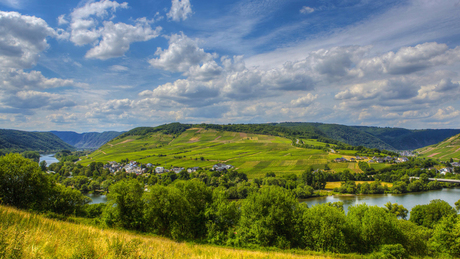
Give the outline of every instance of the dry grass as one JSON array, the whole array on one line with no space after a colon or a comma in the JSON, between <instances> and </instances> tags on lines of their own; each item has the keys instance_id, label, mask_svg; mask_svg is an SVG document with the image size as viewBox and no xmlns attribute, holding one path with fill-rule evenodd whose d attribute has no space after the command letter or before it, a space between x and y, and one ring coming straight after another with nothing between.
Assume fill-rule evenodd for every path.
<instances>
[{"instance_id":1,"label":"dry grass","mask_svg":"<svg viewBox=\"0 0 460 259\"><path fill-rule=\"evenodd\" d=\"M105 230L93 227L52 220L0 205L0 258L226 258L230 259L245 258L322 258L350 258L354 255L344 256L302 255L285 252L273 252L253 251L176 242L163 238L136 234L124 231L112 230Z\"/></svg>"},{"instance_id":2,"label":"dry grass","mask_svg":"<svg viewBox=\"0 0 460 259\"><path fill-rule=\"evenodd\" d=\"M337 187L337 188L341 187L341 182L327 182L325 188L326 189L331 190ZM356 185L365 183L369 183L369 184L373 182L374 181L355 181ZM383 187L384 186L386 185L391 188L394 185L391 183L382 182Z\"/></svg>"}]
</instances>

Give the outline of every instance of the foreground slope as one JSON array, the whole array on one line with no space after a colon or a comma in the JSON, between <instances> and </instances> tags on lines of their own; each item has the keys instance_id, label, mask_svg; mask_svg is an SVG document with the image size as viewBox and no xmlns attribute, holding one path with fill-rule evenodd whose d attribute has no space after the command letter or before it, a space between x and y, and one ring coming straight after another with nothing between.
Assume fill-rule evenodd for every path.
<instances>
[{"instance_id":1,"label":"foreground slope","mask_svg":"<svg viewBox=\"0 0 460 259\"><path fill-rule=\"evenodd\" d=\"M335 258L331 256L294 255L286 252L268 252L250 251L228 248L175 242L165 238L155 237L144 235L138 235L129 232L98 228L47 219L40 216L7 207L0 206L0 257L9 258L230 258L287 258ZM344 258L352 258L351 255Z\"/></svg>"},{"instance_id":2,"label":"foreground slope","mask_svg":"<svg viewBox=\"0 0 460 259\"><path fill-rule=\"evenodd\" d=\"M442 160L447 162L451 157L455 161L460 161L460 133L443 141L437 144L429 146L416 150L421 157L434 158Z\"/></svg>"},{"instance_id":3,"label":"foreground slope","mask_svg":"<svg viewBox=\"0 0 460 259\"><path fill-rule=\"evenodd\" d=\"M46 152L57 151L67 149L73 150L74 147L66 143L59 138L55 135L49 132L31 132L15 130L0 129L0 150L3 150L7 152L37 151L42 152Z\"/></svg>"},{"instance_id":4,"label":"foreground slope","mask_svg":"<svg viewBox=\"0 0 460 259\"><path fill-rule=\"evenodd\" d=\"M322 168L333 159L347 154L335 154L325 151L326 144L316 140L298 139L304 143L325 149L310 149L300 148L292 146L292 140L284 137L236 132L220 131L195 126L195 128L189 128L177 133L177 135L167 134L157 131L144 134L145 130L135 130L125 133L118 138L109 142L93 153L82 159L81 163L119 161L123 159L135 160L139 162L156 164L166 167L179 166L184 168L197 166L207 168L219 162L233 165L241 172L247 173L250 178L265 176L266 172L285 173L301 173L310 166L317 168ZM359 171L357 163L330 164L332 170L339 171L347 169Z\"/></svg>"},{"instance_id":5,"label":"foreground slope","mask_svg":"<svg viewBox=\"0 0 460 259\"><path fill-rule=\"evenodd\" d=\"M103 133L94 132L78 133L70 131L52 131L50 132L57 136L65 142L77 148L84 149L96 149L103 145L109 141L119 136L122 132L111 131L101 132Z\"/></svg>"}]
</instances>

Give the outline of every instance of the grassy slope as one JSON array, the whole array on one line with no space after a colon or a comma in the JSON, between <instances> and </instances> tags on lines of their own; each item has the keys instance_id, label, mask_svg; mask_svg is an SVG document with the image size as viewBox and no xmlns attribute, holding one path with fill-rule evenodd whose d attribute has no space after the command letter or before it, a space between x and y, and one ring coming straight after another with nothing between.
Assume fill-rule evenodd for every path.
<instances>
[{"instance_id":1,"label":"grassy slope","mask_svg":"<svg viewBox=\"0 0 460 259\"><path fill-rule=\"evenodd\" d=\"M456 161L460 161L460 134L449 138L437 144L429 146L416 150L420 155L422 157L438 159L446 161L452 158Z\"/></svg>"},{"instance_id":2,"label":"grassy slope","mask_svg":"<svg viewBox=\"0 0 460 259\"><path fill-rule=\"evenodd\" d=\"M160 133L154 133L144 136L130 136L114 139L81 161L85 165L94 161L98 162L117 161L126 158L146 163L159 164L166 167L174 166L191 167L195 166L210 167L219 161L233 165L241 172L247 173L249 178L262 177L268 172L274 172L279 174L288 173L300 174L311 165L315 168L323 168L327 162L334 171L342 171L348 168L360 173L356 163L344 163L339 165L329 162L337 157L353 155L354 151L346 154L330 154L321 150L292 147L290 139L279 137L264 135L208 130L201 128L190 128L176 138ZM325 144L314 140L303 140L304 143L319 146L325 146ZM205 161L201 161L200 157L204 157Z\"/></svg>"},{"instance_id":3,"label":"grassy slope","mask_svg":"<svg viewBox=\"0 0 460 259\"><path fill-rule=\"evenodd\" d=\"M0 205L0 258L11 258L227 258L231 259L240 258L320 258L363 258L357 255L332 256L320 255L308 255L306 251L304 255L296 255L286 252L269 252L253 251L176 242L163 238L108 229L103 230L98 228L47 219L41 216L28 213Z\"/></svg>"}]
</instances>

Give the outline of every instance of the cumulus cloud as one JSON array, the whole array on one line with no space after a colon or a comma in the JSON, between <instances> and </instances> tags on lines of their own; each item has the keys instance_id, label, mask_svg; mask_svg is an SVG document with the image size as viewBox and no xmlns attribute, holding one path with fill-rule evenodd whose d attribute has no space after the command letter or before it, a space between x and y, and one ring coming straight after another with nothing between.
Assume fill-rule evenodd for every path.
<instances>
[{"instance_id":1,"label":"cumulus cloud","mask_svg":"<svg viewBox=\"0 0 460 259\"><path fill-rule=\"evenodd\" d=\"M318 97L318 95L314 95L310 93L308 93L308 94L297 99L291 101L291 106L296 107L306 107L313 103L313 101L317 99Z\"/></svg>"},{"instance_id":2,"label":"cumulus cloud","mask_svg":"<svg viewBox=\"0 0 460 259\"><path fill-rule=\"evenodd\" d=\"M216 56L209 53L206 53L203 49L199 47L197 41L189 38L182 33L180 34L174 34L170 36L169 41L169 45L168 49L164 49L158 48L155 54L160 57L148 60L152 67L165 70L177 72L184 72L189 71L190 67L194 66L213 60Z\"/></svg>"},{"instance_id":3,"label":"cumulus cloud","mask_svg":"<svg viewBox=\"0 0 460 259\"><path fill-rule=\"evenodd\" d=\"M15 12L6 12L0 11L0 69L13 68L19 69L32 67L37 63L40 53L49 47L46 38L50 36L56 36L56 32L42 19L34 16L28 16Z\"/></svg>"},{"instance_id":4,"label":"cumulus cloud","mask_svg":"<svg viewBox=\"0 0 460 259\"><path fill-rule=\"evenodd\" d=\"M40 90L60 87L69 86L74 86L81 87L86 85L79 83L77 83L70 79L48 78L42 75L41 71L35 71L25 72L22 70L11 69L5 70L0 74L0 89L11 92L16 92L22 90Z\"/></svg>"},{"instance_id":5,"label":"cumulus cloud","mask_svg":"<svg viewBox=\"0 0 460 259\"><path fill-rule=\"evenodd\" d=\"M303 6L300 11L300 13L305 14L309 14L314 12L315 10L316 9L307 6Z\"/></svg>"},{"instance_id":6,"label":"cumulus cloud","mask_svg":"<svg viewBox=\"0 0 460 259\"><path fill-rule=\"evenodd\" d=\"M90 44L95 45L86 53L85 57L103 60L123 56L129 49L131 43L145 41L158 37L162 29L159 25L154 29L149 25L155 21L144 18L136 19L134 25L130 25L125 23L113 23L108 16L114 14L117 9L125 9L129 7L126 2L120 3L108 0L102 0L98 2L90 2L79 8L74 9L70 15L71 19L70 26L70 41L79 46Z\"/></svg>"},{"instance_id":7,"label":"cumulus cloud","mask_svg":"<svg viewBox=\"0 0 460 259\"><path fill-rule=\"evenodd\" d=\"M131 43L145 41L158 37L161 31L161 27L157 27L156 29L152 29L148 23L138 23L134 26L123 23L119 23L115 24L110 21L106 21L101 31L102 39L97 46L88 51L85 56L87 58L95 58L103 60L124 55L125 52L128 51Z\"/></svg>"},{"instance_id":8,"label":"cumulus cloud","mask_svg":"<svg viewBox=\"0 0 460 259\"><path fill-rule=\"evenodd\" d=\"M367 73L380 73L397 75L400 74L408 74L432 67L442 65L450 65L454 63L460 61L460 47L456 47L455 49L449 49L446 44L439 44L435 42L430 42L428 43L420 44L413 47L403 47L395 53L391 51L381 56L368 59L364 59L357 64L357 67Z\"/></svg>"},{"instance_id":9,"label":"cumulus cloud","mask_svg":"<svg viewBox=\"0 0 460 259\"><path fill-rule=\"evenodd\" d=\"M189 0L172 0L172 6L170 10L167 14L167 17L173 20L178 22L182 20L186 20L192 13L191 5Z\"/></svg>"}]
</instances>

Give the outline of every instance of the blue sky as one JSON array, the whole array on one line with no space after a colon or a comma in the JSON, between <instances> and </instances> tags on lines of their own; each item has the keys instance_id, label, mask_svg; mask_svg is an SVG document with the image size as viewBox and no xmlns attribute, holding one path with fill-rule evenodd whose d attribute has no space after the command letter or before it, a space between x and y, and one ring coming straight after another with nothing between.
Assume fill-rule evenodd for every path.
<instances>
[{"instance_id":1,"label":"blue sky","mask_svg":"<svg viewBox=\"0 0 460 259\"><path fill-rule=\"evenodd\" d=\"M71 1L0 0L0 127L27 130L71 130L79 132L115 130L127 130L139 126L154 126L175 121L186 123L253 123L298 121L413 128L460 128L460 0L427 0L387 1L356 0L326 1L287 0L235 1L154 0L132 1Z\"/></svg>"}]
</instances>

